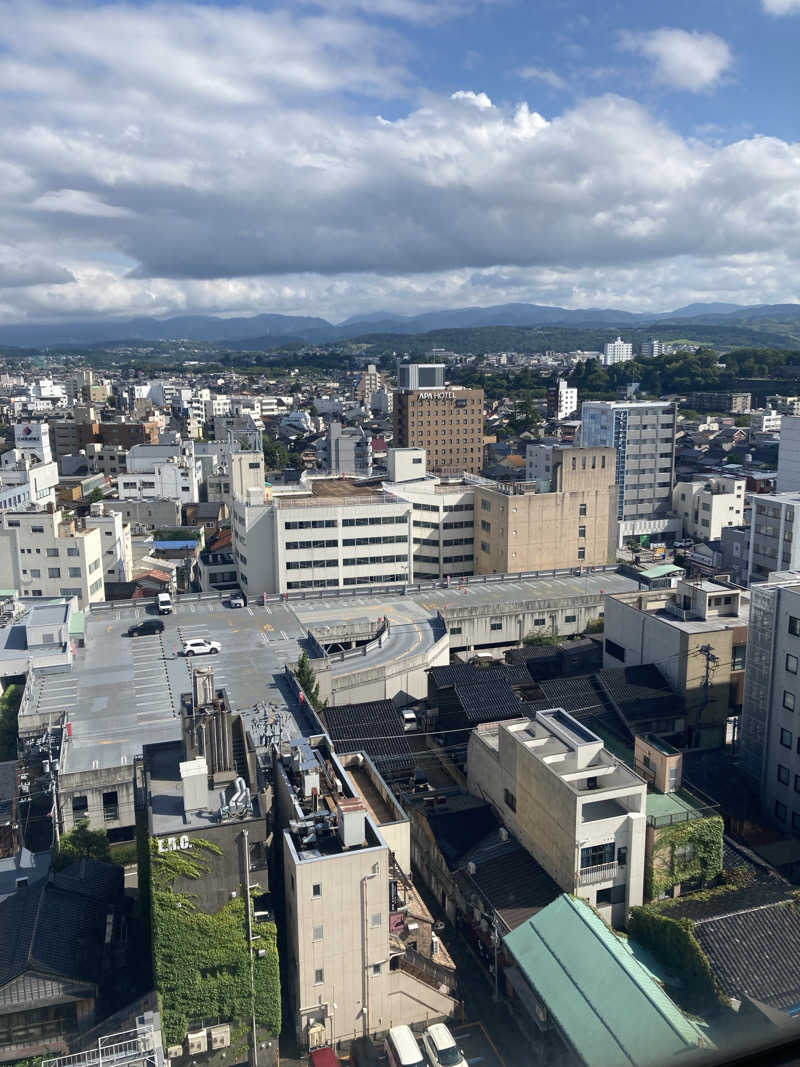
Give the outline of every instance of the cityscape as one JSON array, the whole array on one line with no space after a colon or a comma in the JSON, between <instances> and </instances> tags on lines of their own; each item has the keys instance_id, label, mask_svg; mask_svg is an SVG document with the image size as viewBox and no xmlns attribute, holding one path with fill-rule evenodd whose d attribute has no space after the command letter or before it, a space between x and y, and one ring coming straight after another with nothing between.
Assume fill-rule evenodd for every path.
<instances>
[{"instance_id":1,"label":"cityscape","mask_svg":"<svg viewBox=\"0 0 800 1067\"><path fill-rule=\"evenodd\" d=\"M796 0L595 5L582 0L175 0L40 0L0 3L0 1032L0 1067L649 1067L792 1063L800 1058L800 304L797 289Z\"/></svg>"}]
</instances>

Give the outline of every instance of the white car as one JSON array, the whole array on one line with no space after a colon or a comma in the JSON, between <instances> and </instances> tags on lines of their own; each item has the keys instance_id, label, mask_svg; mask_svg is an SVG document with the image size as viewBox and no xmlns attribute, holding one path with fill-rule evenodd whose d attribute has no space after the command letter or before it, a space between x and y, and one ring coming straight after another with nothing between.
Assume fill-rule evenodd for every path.
<instances>
[{"instance_id":1,"label":"white car","mask_svg":"<svg viewBox=\"0 0 800 1067\"><path fill-rule=\"evenodd\" d=\"M188 657L196 655L215 654L220 653L221 647L219 642L203 639L188 640L184 644L184 655Z\"/></svg>"},{"instance_id":2,"label":"white car","mask_svg":"<svg viewBox=\"0 0 800 1067\"><path fill-rule=\"evenodd\" d=\"M431 1067L470 1067L462 1051L458 1046L446 1025L440 1023L431 1025L423 1032L422 1039L423 1047Z\"/></svg>"}]
</instances>

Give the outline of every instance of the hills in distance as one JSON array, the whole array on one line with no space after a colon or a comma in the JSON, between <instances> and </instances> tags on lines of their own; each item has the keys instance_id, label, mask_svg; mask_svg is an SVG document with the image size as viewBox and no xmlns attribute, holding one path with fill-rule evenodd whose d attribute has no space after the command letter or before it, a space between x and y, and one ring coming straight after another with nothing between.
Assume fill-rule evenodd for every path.
<instances>
[{"instance_id":1,"label":"hills in distance","mask_svg":"<svg viewBox=\"0 0 800 1067\"><path fill-rule=\"evenodd\" d=\"M488 327L602 327L610 330L665 325L744 326L769 329L776 323L800 324L800 304L757 305L747 306L724 303L694 303L665 313L637 313L611 309L588 308L575 310L524 303L511 303L493 306L449 309L408 316L380 312L353 316L336 325L320 317L268 314L230 318L202 315L181 316L164 319L141 317L128 319L85 320L48 324L23 324L0 326L0 344L22 348L41 348L50 346L93 345L121 342L157 342L187 340L240 347L242 341L258 342L260 347L271 348L290 342L324 344L376 334L413 335L431 331Z\"/></svg>"}]
</instances>

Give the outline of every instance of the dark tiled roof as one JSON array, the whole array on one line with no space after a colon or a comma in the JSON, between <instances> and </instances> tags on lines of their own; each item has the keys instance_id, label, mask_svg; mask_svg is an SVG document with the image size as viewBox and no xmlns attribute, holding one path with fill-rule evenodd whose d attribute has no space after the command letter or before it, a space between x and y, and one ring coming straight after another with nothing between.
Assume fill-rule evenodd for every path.
<instances>
[{"instance_id":1,"label":"dark tiled roof","mask_svg":"<svg viewBox=\"0 0 800 1067\"><path fill-rule=\"evenodd\" d=\"M506 658L509 663L526 663L530 661L537 661L560 662L560 651L558 647L553 645L531 645L511 649L506 652Z\"/></svg>"},{"instance_id":2,"label":"dark tiled roof","mask_svg":"<svg viewBox=\"0 0 800 1067\"><path fill-rule=\"evenodd\" d=\"M800 1005L800 909L795 903L780 903L695 922L695 933L709 960L724 992L729 996L739 998L750 995L774 1008L788 1010Z\"/></svg>"},{"instance_id":3,"label":"dark tiled roof","mask_svg":"<svg viewBox=\"0 0 800 1067\"><path fill-rule=\"evenodd\" d=\"M523 713L522 705L507 678L498 676L495 672L491 672L494 676L490 684L459 684L454 688L467 722L471 725L520 717Z\"/></svg>"},{"instance_id":4,"label":"dark tiled roof","mask_svg":"<svg viewBox=\"0 0 800 1067\"><path fill-rule=\"evenodd\" d=\"M605 686L627 720L632 723L662 718L670 718L683 714L684 706L680 698L671 690L656 666L651 664L630 667L605 669L597 672L597 676Z\"/></svg>"},{"instance_id":5,"label":"dark tiled roof","mask_svg":"<svg viewBox=\"0 0 800 1067\"><path fill-rule=\"evenodd\" d=\"M498 831L500 824L488 804L477 803L474 807L465 808L457 810L427 813L427 820L434 834L439 850L450 868L455 868L466 853L475 846L476 842L489 833Z\"/></svg>"},{"instance_id":6,"label":"dark tiled roof","mask_svg":"<svg viewBox=\"0 0 800 1067\"><path fill-rule=\"evenodd\" d=\"M414 757L396 709L390 700L379 701L325 708L321 716L338 752L364 751L371 757L382 775L392 777L412 776L414 768Z\"/></svg>"},{"instance_id":7,"label":"dark tiled roof","mask_svg":"<svg viewBox=\"0 0 800 1067\"><path fill-rule=\"evenodd\" d=\"M545 696L546 706L563 708L570 713L580 712L589 717L599 714L607 709L596 689L591 676L542 680L539 684Z\"/></svg>"},{"instance_id":8,"label":"dark tiled roof","mask_svg":"<svg viewBox=\"0 0 800 1067\"><path fill-rule=\"evenodd\" d=\"M539 910L549 904L561 894L561 889L525 848L511 837L507 842L494 844L487 850L482 843L471 856L477 870L471 879L510 929L515 929ZM482 850L487 853L483 859L480 854Z\"/></svg>"},{"instance_id":9,"label":"dark tiled roof","mask_svg":"<svg viewBox=\"0 0 800 1067\"><path fill-rule=\"evenodd\" d=\"M506 674L504 665L486 667L463 663L455 663L450 665L431 668L429 673L438 688L462 684L479 684L492 685L500 678L505 678Z\"/></svg>"}]
</instances>

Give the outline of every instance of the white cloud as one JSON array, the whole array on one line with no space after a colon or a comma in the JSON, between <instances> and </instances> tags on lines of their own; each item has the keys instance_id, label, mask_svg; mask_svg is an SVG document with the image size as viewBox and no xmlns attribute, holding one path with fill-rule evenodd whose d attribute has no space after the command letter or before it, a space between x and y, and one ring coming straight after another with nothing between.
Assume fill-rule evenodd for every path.
<instances>
[{"instance_id":1,"label":"white cloud","mask_svg":"<svg viewBox=\"0 0 800 1067\"><path fill-rule=\"evenodd\" d=\"M528 80L537 80L541 81L555 89L560 90L566 88L566 80L550 69L533 66L527 66L518 71L521 78Z\"/></svg>"},{"instance_id":2,"label":"white cloud","mask_svg":"<svg viewBox=\"0 0 800 1067\"><path fill-rule=\"evenodd\" d=\"M762 0L764 10L773 15L781 15L792 14L800 11L800 0Z\"/></svg>"},{"instance_id":3,"label":"white cloud","mask_svg":"<svg viewBox=\"0 0 800 1067\"><path fill-rule=\"evenodd\" d=\"M641 55L655 64L654 73L655 80L676 89L697 92L714 86L732 65L733 57L727 42L713 33L690 32L674 28L661 28L647 33L622 32L620 43L622 48Z\"/></svg>"},{"instance_id":4,"label":"white cloud","mask_svg":"<svg viewBox=\"0 0 800 1067\"><path fill-rule=\"evenodd\" d=\"M451 100L463 101L481 110L492 109L492 102L486 93L460 90L452 93Z\"/></svg>"}]
</instances>

